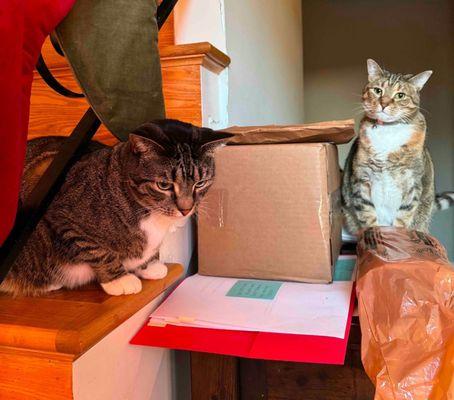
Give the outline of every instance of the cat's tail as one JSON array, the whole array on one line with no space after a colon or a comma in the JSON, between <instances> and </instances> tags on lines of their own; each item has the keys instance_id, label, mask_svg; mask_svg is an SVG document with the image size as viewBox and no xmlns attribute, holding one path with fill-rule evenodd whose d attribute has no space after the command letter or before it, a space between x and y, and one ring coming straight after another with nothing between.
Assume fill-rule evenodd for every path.
<instances>
[{"instance_id":1,"label":"cat's tail","mask_svg":"<svg viewBox=\"0 0 454 400\"><path fill-rule=\"evenodd\" d=\"M437 210L445 210L453 206L454 206L454 192L445 192L441 194L437 194L435 198L435 205Z\"/></svg>"}]
</instances>

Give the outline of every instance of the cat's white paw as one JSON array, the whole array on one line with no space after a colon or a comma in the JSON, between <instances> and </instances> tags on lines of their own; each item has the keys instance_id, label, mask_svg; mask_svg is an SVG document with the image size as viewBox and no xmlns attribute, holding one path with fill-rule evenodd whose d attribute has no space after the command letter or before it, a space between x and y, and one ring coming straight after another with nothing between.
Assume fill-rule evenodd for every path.
<instances>
[{"instance_id":1,"label":"cat's white paw","mask_svg":"<svg viewBox=\"0 0 454 400\"><path fill-rule=\"evenodd\" d=\"M59 290L64 287L63 286L62 284L51 284L53 285L49 285L46 289L47 292L55 291Z\"/></svg>"},{"instance_id":2,"label":"cat's white paw","mask_svg":"<svg viewBox=\"0 0 454 400\"><path fill-rule=\"evenodd\" d=\"M167 275L168 271L167 266L159 262L151 262L147 265L147 269L140 269L136 270L136 274L142 278L144 279L155 280L164 278Z\"/></svg>"},{"instance_id":3,"label":"cat's white paw","mask_svg":"<svg viewBox=\"0 0 454 400\"><path fill-rule=\"evenodd\" d=\"M111 295L117 296L121 295L125 295L139 293L142 289L142 282L138 277L133 274L126 274L115 280L105 283L100 283L105 292Z\"/></svg>"}]
</instances>

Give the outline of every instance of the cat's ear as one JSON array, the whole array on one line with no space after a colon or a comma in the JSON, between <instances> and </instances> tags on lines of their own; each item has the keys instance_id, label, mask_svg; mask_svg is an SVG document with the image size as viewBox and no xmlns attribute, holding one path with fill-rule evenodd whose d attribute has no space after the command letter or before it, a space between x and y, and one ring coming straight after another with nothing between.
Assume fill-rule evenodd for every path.
<instances>
[{"instance_id":1,"label":"cat's ear","mask_svg":"<svg viewBox=\"0 0 454 400\"><path fill-rule=\"evenodd\" d=\"M377 62L376 62L372 59L368 59L367 62L368 78L369 82L371 82L383 76L383 71Z\"/></svg>"},{"instance_id":2,"label":"cat's ear","mask_svg":"<svg viewBox=\"0 0 454 400\"><path fill-rule=\"evenodd\" d=\"M433 71L429 70L418 74L409 79L409 82L414 85L417 89L419 91L422 89L430 77L432 75Z\"/></svg>"},{"instance_id":3,"label":"cat's ear","mask_svg":"<svg viewBox=\"0 0 454 400\"><path fill-rule=\"evenodd\" d=\"M136 134L131 132L128 139L131 146L131 151L135 154L143 154L147 153L151 151L162 151L165 149L161 145L152 140Z\"/></svg>"},{"instance_id":4,"label":"cat's ear","mask_svg":"<svg viewBox=\"0 0 454 400\"><path fill-rule=\"evenodd\" d=\"M169 142L167 137L159 126L153 123L147 123L140 126L133 131L129 136L129 142L130 142L132 151L137 154L144 153L151 150L157 151L161 151L165 150L165 144Z\"/></svg>"},{"instance_id":5,"label":"cat's ear","mask_svg":"<svg viewBox=\"0 0 454 400\"><path fill-rule=\"evenodd\" d=\"M226 132L220 131L213 131L212 129L204 128L199 129L201 148L205 151L212 151L216 148L220 146L225 145L229 138L235 135Z\"/></svg>"}]
</instances>

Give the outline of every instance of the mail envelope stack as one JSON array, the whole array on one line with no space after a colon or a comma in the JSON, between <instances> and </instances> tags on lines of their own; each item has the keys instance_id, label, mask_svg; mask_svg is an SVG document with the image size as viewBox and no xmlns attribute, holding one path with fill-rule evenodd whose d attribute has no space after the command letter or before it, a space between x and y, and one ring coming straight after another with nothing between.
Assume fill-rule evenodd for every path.
<instances>
[{"instance_id":1,"label":"mail envelope stack","mask_svg":"<svg viewBox=\"0 0 454 400\"><path fill-rule=\"evenodd\" d=\"M349 120L292 126L234 127L227 130L235 135L228 145L216 151L216 180L200 207L198 233L199 272L201 275L322 283L333 281L333 267L339 254L341 242L341 215L340 192L341 179L336 144L347 143L354 135L354 120Z\"/></svg>"}]
</instances>

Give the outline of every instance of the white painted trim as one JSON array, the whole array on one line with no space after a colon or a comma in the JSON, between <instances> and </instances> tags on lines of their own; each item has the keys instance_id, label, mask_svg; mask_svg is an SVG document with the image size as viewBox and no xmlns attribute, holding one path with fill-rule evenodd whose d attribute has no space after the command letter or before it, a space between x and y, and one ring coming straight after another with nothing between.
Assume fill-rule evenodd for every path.
<instances>
[{"instance_id":1,"label":"white painted trim","mask_svg":"<svg viewBox=\"0 0 454 400\"><path fill-rule=\"evenodd\" d=\"M104 338L73 363L73 394L75 400L153 400L157 399L168 400L172 399L172 374L171 355L169 350L147 347L129 345L130 339L144 323L149 315L162 299L162 295L134 315Z\"/></svg>"},{"instance_id":2,"label":"white painted trim","mask_svg":"<svg viewBox=\"0 0 454 400\"><path fill-rule=\"evenodd\" d=\"M225 16L224 8L225 8L224 0L179 0L175 8L174 14L175 22L175 44L183 44L201 42L209 42L217 48L225 53L227 52L226 39ZM202 67L201 71L202 93L202 125L214 129L221 129L228 126L228 69L226 69L219 74L215 74Z\"/></svg>"},{"instance_id":3,"label":"white painted trim","mask_svg":"<svg viewBox=\"0 0 454 400\"><path fill-rule=\"evenodd\" d=\"M216 74L202 67L201 72L202 100L202 125L216 130L228 127L228 113L227 109L228 103L228 71L224 70L220 74Z\"/></svg>"}]
</instances>

